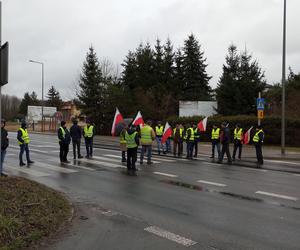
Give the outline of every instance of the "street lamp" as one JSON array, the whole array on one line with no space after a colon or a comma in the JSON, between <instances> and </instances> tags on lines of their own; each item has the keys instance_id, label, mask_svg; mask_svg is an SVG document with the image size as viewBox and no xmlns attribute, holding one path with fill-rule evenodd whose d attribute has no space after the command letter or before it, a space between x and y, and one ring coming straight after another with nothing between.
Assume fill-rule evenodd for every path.
<instances>
[{"instance_id":1,"label":"street lamp","mask_svg":"<svg viewBox=\"0 0 300 250\"><path fill-rule=\"evenodd\" d=\"M44 63L42 62L31 60L29 60L29 62L39 64L42 66L42 133L44 130Z\"/></svg>"},{"instance_id":2,"label":"street lamp","mask_svg":"<svg viewBox=\"0 0 300 250\"><path fill-rule=\"evenodd\" d=\"M285 120L285 94L286 74L286 0L284 0L284 4L283 23L283 45L282 64L282 110L281 133L282 131L281 138L281 154L284 155L285 155L285 129L286 125Z\"/></svg>"}]
</instances>

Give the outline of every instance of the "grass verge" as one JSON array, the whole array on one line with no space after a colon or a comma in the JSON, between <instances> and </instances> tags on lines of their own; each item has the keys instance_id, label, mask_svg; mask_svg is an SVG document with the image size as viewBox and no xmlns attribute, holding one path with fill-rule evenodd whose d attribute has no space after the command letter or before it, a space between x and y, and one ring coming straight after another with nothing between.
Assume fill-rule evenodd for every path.
<instances>
[{"instance_id":1,"label":"grass verge","mask_svg":"<svg viewBox=\"0 0 300 250\"><path fill-rule=\"evenodd\" d=\"M62 224L71 216L71 208L69 203L65 198L55 191L42 185L23 178L15 177L8 177L6 178L0 178L0 250L11 250L28 248L36 244L43 238L57 231Z\"/></svg>"}]
</instances>

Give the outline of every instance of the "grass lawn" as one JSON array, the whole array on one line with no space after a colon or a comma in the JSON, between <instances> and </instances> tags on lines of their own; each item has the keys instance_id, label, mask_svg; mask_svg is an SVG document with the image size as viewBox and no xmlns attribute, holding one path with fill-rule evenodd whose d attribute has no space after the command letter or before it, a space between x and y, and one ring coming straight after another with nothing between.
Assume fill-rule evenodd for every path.
<instances>
[{"instance_id":1,"label":"grass lawn","mask_svg":"<svg viewBox=\"0 0 300 250\"><path fill-rule=\"evenodd\" d=\"M43 238L57 231L60 227L71 215L71 208L69 202L61 195L53 190L42 185L23 178L15 177L0 177L0 250L32 248L36 244Z\"/></svg>"}]
</instances>

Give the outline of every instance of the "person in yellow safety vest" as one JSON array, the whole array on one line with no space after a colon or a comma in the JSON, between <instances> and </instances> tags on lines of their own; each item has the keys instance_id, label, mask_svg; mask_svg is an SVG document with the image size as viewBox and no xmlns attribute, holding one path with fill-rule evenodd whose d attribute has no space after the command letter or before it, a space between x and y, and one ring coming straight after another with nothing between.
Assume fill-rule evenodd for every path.
<instances>
[{"instance_id":1,"label":"person in yellow safety vest","mask_svg":"<svg viewBox=\"0 0 300 250\"><path fill-rule=\"evenodd\" d=\"M24 151L26 152L27 167L30 167L30 164L35 163L30 159L30 155L29 146L30 140L29 135L27 129L27 123L24 121L22 121L21 126L18 131L17 135L17 139L20 147L19 160L19 166L21 167L26 165L23 161L23 157Z\"/></svg>"},{"instance_id":2,"label":"person in yellow safety vest","mask_svg":"<svg viewBox=\"0 0 300 250\"><path fill-rule=\"evenodd\" d=\"M151 160L152 152L152 144L155 139L155 133L152 127L151 128L152 123L149 119L145 124L140 130L140 140L142 147L140 158L140 164L143 164L143 161L144 155L147 151L147 164L152 164Z\"/></svg>"},{"instance_id":3,"label":"person in yellow safety vest","mask_svg":"<svg viewBox=\"0 0 300 250\"><path fill-rule=\"evenodd\" d=\"M127 170L129 175L136 175L136 166L135 164L137 160L137 151L139 143L139 137L134 125L130 125L128 129L125 130L125 137L127 144Z\"/></svg>"},{"instance_id":4,"label":"person in yellow safety vest","mask_svg":"<svg viewBox=\"0 0 300 250\"><path fill-rule=\"evenodd\" d=\"M85 125L83 133L85 140L86 150L87 156L86 154L86 158L92 158L93 156L93 138L95 134L95 129L93 125L91 124L90 120L87 120L86 123L86 127Z\"/></svg>"},{"instance_id":5,"label":"person in yellow safety vest","mask_svg":"<svg viewBox=\"0 0 300 250\"><path fill-rule=\"evenodd\" d=\"M187 124L186 135L185 134L187 146L187 154L186 158L189 159L193 159L193 155L194 139L194 128L189 124Z\"/></svg>"},{"instance_id":6,"label":"person in yellow safety vest","mask_svg":"<svg viewBox=\"0 0 300 250\"><path fill-rule=\"evenodd\" d=\"M174 157L176 157L177 151L178 148L178 157L182 157L183 147L183 142L184 130L181 124L176 124L176 126L173 130L173 151Z\"/></svg>"},{"instance_id":7,"label":"person in yellow safety vest","mask_svg":"<svg viewBox=\"0 0 300 250\"><path fill-rule=\"evenodd\" d=\"M198 152L198 144L200 140L200 130L198 129L196 124L193 124L194 134L194 144L193 148L194 152L194 157L197 158Z\"/></svg>"},{"instance_id":8,"label":"person in yellow safety vest","mask_svg":"<svg viewBox=\"0 0 300 250\"><path fill-rule=\"evenodd\" d=\"M218 155L218 159L219 159L221 154L220 145L220 128L215 124L213 124L213 126L211 134L212 150L212 154L210 158L214 159L215 157L215 148L217 148Z\"/></svg>"},{"instance_id":9,"label":"person in yellow safety vest","mask_svg":"<svg viewBox=\"0 0 300 250\"><path fill-rule=\"evenodd\" d=\"M61 121L61 127L57 130L59 142L60 148L60 153L59 155L61 164L62 163L69 163L71 162L67 160L67 156L69 151L69 145L71 141L71 138L70 133L66 126L66 122L65 121Z\"/></svg>"},{"instance_id":10,"label":"person in yellow safety vest","mask_svg":"<svg viewBox=\"0 0 300 250\"><path fill-rule=\"evenodd\" d=\"M256 129L256 132L252 140L253 140L254 145L256 150L257 163L257 167L260 168L263 163L262 145L264 141L264 137L265 135L262 126L258 126Z\"/></svg>"},{"instance_id":11,"label":"person in yellow safety vest","mask_svg":"<svg viewBox=\"0 0 300 250\"><path fill-rule=\"evenodd\" d=\"M122 153L122 162L126 162L126 158L127 144L125 136L126 132L126 127L121 131L120 136L120 149Z\"/></svg>"},{"instance_id":12,"label":"person in yellow safety vest","mask_svg":"<svg viewBox=\"0 0 300 250\"><path fill-rule=\"evenodd\" d=\"M159 120L157 126L155 126L155 132L156 136L157 148L159 156L161 153L161 149L163 152L163 147L162 142L161 142L164 130L164 126L161 124L161 120L160 122Z\"/></svg>"},{"instance_id":13,"label":"person in yellow safety vest","mask_svg":"<svg viewBox=\"0 0 300 250\"><path fill-rule=\"evenodd\" d=\"M232 160L235 161L235 157L237 149L239 149L238 159L241 160L242 149L243 143L243 130L240 125L241 124L236 124L234 131L234 147L233 151Z\"/></svg>"}]
</instances>

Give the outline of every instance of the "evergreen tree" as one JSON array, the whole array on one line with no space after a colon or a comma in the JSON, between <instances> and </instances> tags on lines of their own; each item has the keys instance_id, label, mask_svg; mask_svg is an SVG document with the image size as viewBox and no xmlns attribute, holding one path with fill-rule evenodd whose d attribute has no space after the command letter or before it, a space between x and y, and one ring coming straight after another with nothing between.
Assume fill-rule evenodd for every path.
<instances>
[{"instance_id":1,"label":"evergreen tree","mask_svg":"<svg viewBox=\"0 0 300 250\"><path fill-rule=\"evenodd\" d=\"M123 70L121 80L123 85L127 86L130 90L133 90L138 84L136 83L137 79L137 64L136 55L134 52L130 51L129 52L124 61L122 65L123 66Z\"/></svg>"},{"instance_id":2,"label":"evergreen tree","mask_svg":"<svg viewBox=\"0 0 300 250\"><path fill-rule=\"evenodd\" d=\"M199 43L196 39L192 33L184 42L183 54L183 87L184 85L183 94L183 99L191 101L207 100L211 100L211 89L209 85L209 81L211 78L206 71L207 64L205 63L207 58L204 58L204 52L201 51Z\"/></svg>"},{"instance_id":3,"label":"evergreen tree","mask_svg":"<svg viewBox=\"0 0 300 250\"><path fill-rule=\"evenodd\" d=\"M226 65L223 65L223 72L216 90L218 106L218 113L225 115L229 115L250 114L256 112L256 99L258 95L258 92L262 91L265 87L266 83L264 79L264 75L256 60L252 61L252 56L248 54L247 50L240 54L238 54L236 45L230 45L226 59Z\"/></svg>"},{"instance_id":4,"label":"evergreen tree","mask_svg":"<svg viewBox=\"0 0 300 250\"><path fill-rule=\"evenodd\" d=\"M33 91L30 95L29 92L27 92L25 93L23 99L21 101L19 108L19 113L24 116L27 116L28 106L36 106L40 105L40 101L37 98L37 94Z\"/></svg>"},{"instance_id":5,"label":"evergreen tree","mask_svg":"<svg viewBox=\"0 0 300 250\"><path fill-rule=\"evenodd\" d=\"M47 99L47 105L49 105L51 107L57 107L57 108L59 111L61 107L63 102L60 96L60 93L56 90L54 86L52 85L48 91L47 97L48 101Z\"/></svg>"},{"instance_id":6,"label":"evergreen tree","mask_svg":"<svg viewBox=\"0 0 300 250\"><path fill-rule=\"evenodd\" d=\"M81 104L81 108L88 118L92 120L96 125L97 132L101 132L104 127L106 118L104 112L106 107L105 104L106 93L105 92L105 84L103 79L101 70L98 59L93 47L91 46L86 56L85 62L83 63L82 72L80 76L79 85L80 91L76 94Z\"/></svg>"}]
</instances>

